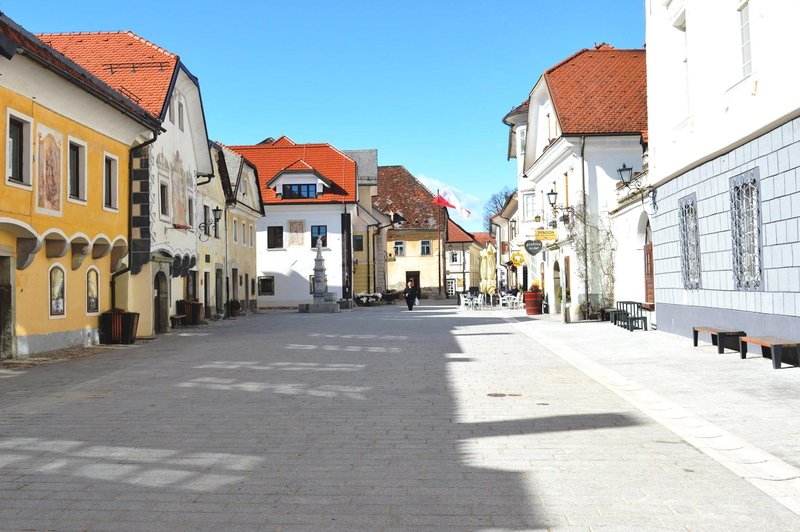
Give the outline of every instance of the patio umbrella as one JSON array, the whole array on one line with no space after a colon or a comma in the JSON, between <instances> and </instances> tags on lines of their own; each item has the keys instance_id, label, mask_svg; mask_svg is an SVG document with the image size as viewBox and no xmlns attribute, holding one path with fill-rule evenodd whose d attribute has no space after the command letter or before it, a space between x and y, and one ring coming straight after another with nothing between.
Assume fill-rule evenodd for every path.
<instances>
[{"instance_id":1,"label":"patio umbrella","mask_svg":"<svg viewBox=\"0 0 800 532\"><path fill-rule=\"evenodd\" d=\"M494 295L496 291L496 251L493 245L489 243L485 251L486 255L487 269L486 294Z\"/></svg>"}]
</instances>

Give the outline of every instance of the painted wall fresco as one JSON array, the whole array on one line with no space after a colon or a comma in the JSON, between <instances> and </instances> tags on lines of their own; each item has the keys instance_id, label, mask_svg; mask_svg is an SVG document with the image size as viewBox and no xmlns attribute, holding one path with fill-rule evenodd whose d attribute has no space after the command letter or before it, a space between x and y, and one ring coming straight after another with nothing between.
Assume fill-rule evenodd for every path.
<instances>
[{"instance_id":1,"label":"painted wall fresco","mask_svg":"<svg viewBox=\"0 0 800 532\"><path fill-rule=\"evenodd\" d=\"M45 126L39 125L38 129L37 144L38 148L37 159L37 209L44 212L61 213L61 201L62 171L63 167L62 160L63 135L60 133Z\"/></svg>"}]
</instances>

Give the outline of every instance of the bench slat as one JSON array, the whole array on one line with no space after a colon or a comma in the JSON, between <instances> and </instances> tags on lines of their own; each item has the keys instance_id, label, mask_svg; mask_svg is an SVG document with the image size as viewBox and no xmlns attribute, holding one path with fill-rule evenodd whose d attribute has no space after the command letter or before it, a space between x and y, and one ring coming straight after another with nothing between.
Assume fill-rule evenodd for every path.
<instances>
[{"instance_id":1,"label":"bench slat","mask_svg":"<svg viewBox=\"0 0 800 532\"><path fill-rule=\"evenodd\" d=\"M786 346L796 346L800 345L800 340L792 340L771 336L764 336L760 337L741 337L740 341L770 347L777 345Z\"/></svg>"}]
</instances>

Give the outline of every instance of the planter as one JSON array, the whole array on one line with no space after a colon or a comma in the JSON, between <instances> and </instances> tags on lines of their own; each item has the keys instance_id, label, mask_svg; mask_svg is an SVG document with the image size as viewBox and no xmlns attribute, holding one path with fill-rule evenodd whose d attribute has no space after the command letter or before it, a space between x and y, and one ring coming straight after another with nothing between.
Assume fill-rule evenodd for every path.
<instances>
[{"instance_id":1,"label":"planter","mask_svg":"<svg viewBox=\"0 0 800 532\"><path fill-rule=\"evenodd\" d=\"M203 308L203 304L199 302L186 302L186 311L187 320L189 325L200 325L201 319Z\"/></svg>"},{"instance_id":2,"label":"planter","mask_svg":"<svg viewBox=\"0 0 800 532\"><path fill-rule=\"evenodd\" d=\"M537 290L537 291L524 292L523 298L527 315L537 315L541 314L542 310L542 299L543 293Z\"/></svg>"},{"instance_id":3,"label":"planter","mask_svg":"<svg viewBox=\"0 0 800 532\"><path fill-rule=\"evenodd\" d=\"M131 344L135 343L139 317L139 313L131 312L107 312L100 315L100 342L103 344Z\"/></svg>"}]
</instances>

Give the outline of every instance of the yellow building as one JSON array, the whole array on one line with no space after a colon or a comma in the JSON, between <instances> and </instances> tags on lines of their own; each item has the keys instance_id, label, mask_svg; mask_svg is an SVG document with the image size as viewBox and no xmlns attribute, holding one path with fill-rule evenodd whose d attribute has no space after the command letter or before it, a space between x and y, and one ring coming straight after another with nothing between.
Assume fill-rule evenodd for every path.
<instances>
[{"instance_id":1,"label":"yellow building","mask_svg":"<svg viewBox=\"0 0 800 532\"><path fill-rule=\"evenodd\" d=\"M0 60L0 109L5 148L0 155L5 174L0 185L0 358L23 358L38 352L98 342L99 315L112 306L113 274L124 269L129 246L129 161L132 148L158 135L159 122L130 100L116 92L84 70L59 56L49 47L5 16L0 14L0 35L14 47L4 46Z\"/></svg>"}]
</instances>

